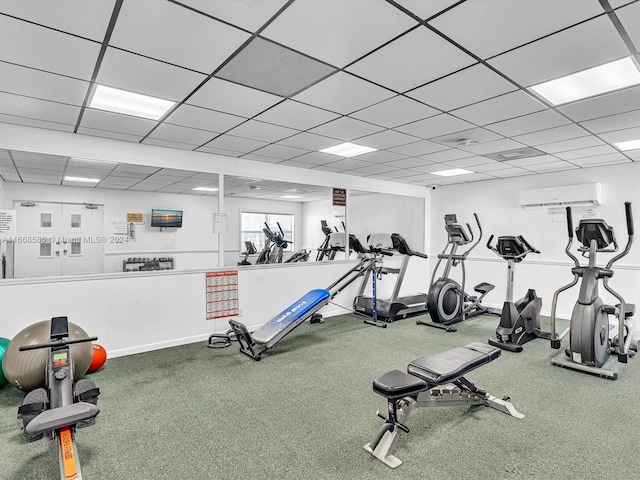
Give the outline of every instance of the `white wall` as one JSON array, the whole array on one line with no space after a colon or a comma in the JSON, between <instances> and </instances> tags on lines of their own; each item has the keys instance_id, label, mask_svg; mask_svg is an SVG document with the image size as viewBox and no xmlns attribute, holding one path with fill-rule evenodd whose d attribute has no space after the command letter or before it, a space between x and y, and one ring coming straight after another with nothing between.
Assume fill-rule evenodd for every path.
<instances>
[{"instance_id":1,"label":"white wall","mask_svg":"<svg viewBox=\"0 0 640 480\"><path fill-rule=\"evenodd\" d=\"M520 190L600 182L603 186L603 204L594 208L598 217L604 218L614 228L621 250L626 243L627 235L623 202L630 200L633 204L636 229L640 226L640 163L567 171L513 178L440 187L433 191L431 215L431 253L432 260L447 242L443 218L446 213L456 213L460 222L468 222L476 229L472 212L478 213L484 232L483 241L470 255L467 265L467 291L472 291L472 286L484 280L496 285L496 289L486 296L485 305L501 307L506 291L506 262L485 247L490 235L522 235L541 252L540 256L532 254L516 267L514 297L519 298L525 294L527 288L534 288L543 301L543 315L549 315L554 291L572 280L571 261L563 252L568 241L565 209L523 209L517 204ZM609 284L631 303L640 303L640 244L636 241L630 254L615 265L615 275ZM568 318L579 291L575 288L559 296L558 316ZM573 210L574 229L587 208L576 206ZM611 255L601 254L597 263L607 262ZM600 294L605 301L613 301L603 288Z\"/></svg>"},{"instance_id":2,"label":"white wall","mask_svg":"<svg viewBox=\"0 0 640 480\"><path fill-rule=\"evenodd\" d=\"M26 200L48 202L103 204L103 234L108 237L113 233L113 222L126 221L126 213L142 213L145 225L135 225L135 238L129 239L124 243L105 243L104 248L104 273L122 272L123 261L130 257L154 257L169 256L174 258L174 268L181 270L209 268L217 267L217 234L213 234L213 215L217 210L217 197L213 196L128 191L7 182L5 185L4 208L13 208L14 200ZM183 228L162 229L150 226L150 213L153 208L184 210Z\"/></svg>"}]
</instances>

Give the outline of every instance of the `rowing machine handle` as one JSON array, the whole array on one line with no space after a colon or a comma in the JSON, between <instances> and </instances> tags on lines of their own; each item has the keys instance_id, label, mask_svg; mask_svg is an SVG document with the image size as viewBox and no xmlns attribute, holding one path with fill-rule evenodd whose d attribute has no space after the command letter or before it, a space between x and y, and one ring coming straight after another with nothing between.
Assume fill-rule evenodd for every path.
<instances>
[{"instance_id":1,"label":"rowing machine handle","mask_svg":"<svg viewBox=\"0 0 640 480\"><path fill-rule=\"evenodd\" d=\"M625 202L625 209L627 225L628 235L630 237L634 235L634 230L633 219L632 215L631 202Z\"/></svg>"},{"instance_id":2,"label":"rowing machine handle","mask_svg":"<svg viewBox=\"0 0 640 480\"><path fill-rule=\"evenodd\" d=\"M568 235L570 239L573 239L574 234L573 233L573 225L572 218L571 207L566 207L567 222L568 230Z\"/></svg>"}]
</instances>

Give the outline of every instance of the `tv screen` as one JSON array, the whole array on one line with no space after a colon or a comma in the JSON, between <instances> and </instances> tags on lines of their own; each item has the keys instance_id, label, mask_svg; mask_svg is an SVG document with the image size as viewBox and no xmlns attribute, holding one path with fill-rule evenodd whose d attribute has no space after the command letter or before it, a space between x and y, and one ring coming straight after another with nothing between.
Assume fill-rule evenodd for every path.
<instances>
[{"instance_id":1,"label":"tv screen","mask_svg":"<svg viewBox=\"0 0 640 480\"><path fill-rule=\"evenodd\" d=\"M183 211L178 210L152 209L151 218L151 227L182 227L182 223Z\"/></svg>"}]
</instances>

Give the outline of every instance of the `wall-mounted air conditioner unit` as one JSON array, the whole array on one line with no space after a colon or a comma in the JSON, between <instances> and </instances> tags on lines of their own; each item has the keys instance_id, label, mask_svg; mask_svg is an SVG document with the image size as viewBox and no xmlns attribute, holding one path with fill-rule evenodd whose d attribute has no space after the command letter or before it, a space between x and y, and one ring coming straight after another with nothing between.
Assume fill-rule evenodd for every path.
<instances>
[{"instance_id":1,"label":"wall-mounted air conditioner unit","mask_svg":"<svg viewBox=\"0 0 640 480\"><path fill-rule=\"evenodd\" d=\"M602 200L602 183L594 183L588 184L526 190L521 191L519 197L519 203L522 208L543 208L573 206L592 206L601 204Z\"/></svg>"}]
</instances>

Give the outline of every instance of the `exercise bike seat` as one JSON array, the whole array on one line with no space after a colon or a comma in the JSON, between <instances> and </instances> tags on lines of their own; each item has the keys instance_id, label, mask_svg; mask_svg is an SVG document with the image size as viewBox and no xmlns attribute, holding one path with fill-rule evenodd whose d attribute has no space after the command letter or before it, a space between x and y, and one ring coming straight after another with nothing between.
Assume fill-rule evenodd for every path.
<instances>
[{"instance_id":1,"label":"exercise bike seat","mask_svg":"<svg viewBox=\"0 0 640 480\"><path fill-rule=\"evenodd\" d=\"M443 352L426 356L413 361L409 364L407 369L408 373L422 379L433 386L450 383L462 377L470 371L478 367L494 360L502 354L499 348L477 342L473 342L463 346L453 348Z\"/></svg>"}]
</instances>

